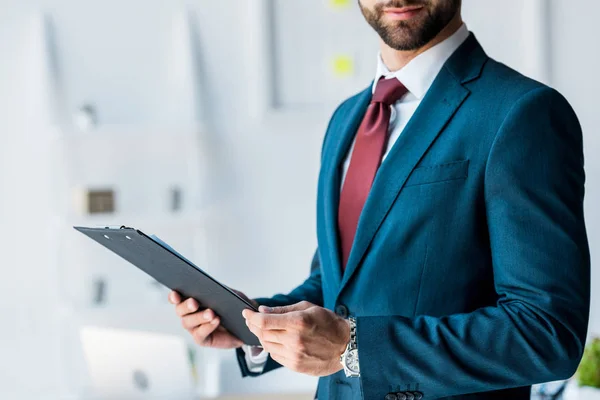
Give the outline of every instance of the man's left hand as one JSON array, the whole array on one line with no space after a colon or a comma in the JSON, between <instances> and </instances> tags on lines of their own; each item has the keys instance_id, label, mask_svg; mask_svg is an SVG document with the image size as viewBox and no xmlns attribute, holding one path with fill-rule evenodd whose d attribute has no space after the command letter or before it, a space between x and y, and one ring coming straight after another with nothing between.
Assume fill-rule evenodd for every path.
<instances>
[{"instance_id":1,"label":"man's left hand","mask_svg":"<svg viewBox=\"0 0 600 400\"><path fill-rule=\"evenodd\" d=\"M339 361L350 339L350 327L348 322L331 311L304 301L290 306L272 308L261 306L258 312L244 310L243 315L249 328L259 339L263 347L275 361L288 368L298 372L314 376L326 376L337 372L343 368Z\"/></svg>"}]
</instances>

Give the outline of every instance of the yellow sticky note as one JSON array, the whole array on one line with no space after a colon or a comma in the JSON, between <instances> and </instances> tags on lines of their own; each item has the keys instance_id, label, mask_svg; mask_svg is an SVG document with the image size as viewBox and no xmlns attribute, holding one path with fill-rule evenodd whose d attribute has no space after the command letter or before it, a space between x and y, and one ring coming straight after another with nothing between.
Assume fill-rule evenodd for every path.
<instances>
[{"instance_id":1,"label":"yellow sticky note","mask_svg":"<svg viewBox=\"0 0 600 400\"><path fill-rule=\"evenodd\" d=\"M351 56L343 55L338 55L333 58L332 66L333 64L333 72L335 76L340 77L346 77L351 76L354 72L354 61Z\"/></svg>"},{"instance_id":2,"label":"yellow sticky note","mask_svg":"<svg viewBox=\"0 0 600 400\"><path fill-rule=\"evenodd\" d=\"M350 4L350 0L329 0L331 7L336 8L344 8L349 6Z\"/></svg>"}]
</instances>

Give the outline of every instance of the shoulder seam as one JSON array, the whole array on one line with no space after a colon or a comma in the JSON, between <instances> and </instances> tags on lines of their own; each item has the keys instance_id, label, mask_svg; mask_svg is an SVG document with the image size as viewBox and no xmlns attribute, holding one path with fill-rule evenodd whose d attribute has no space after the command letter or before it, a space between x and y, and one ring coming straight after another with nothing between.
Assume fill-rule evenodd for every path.
<instances>
[{"instance_id":1,"label":"shoulder seam","mask_svg":"<svg viewBox=\"0 0 600 400\"><path fill-rule=\"evenodd\" d=\"M514 111L524 100L528 98L535 93L540 92L547 90L553 91L554 89L544 85L538 86L531 89L526 92L519 97L510 108L504 117L502 121L495 134L489 149L486 159L485 175L487 175L488 162L491 154L495 146L498 139L500 133L504 127L507 121Z\"/></svg>"},{"instance_id":2,"label":"shoulder seam","mask_svg":"<svg viewBox=\"0 0 600 400\"><path fill-rule=\"evenodd\" d=\"M517 107L519 105L527 98L531 95L535 94L537 92L548 90L552 92L554 90L547 86L543 85L541 86L537 86L529 90L520 96L514 103L510 108L506 114L495 135L494 136L494 142L495 142L499 132L501 131L509 117Z\"/></svg>"}]
</instances>

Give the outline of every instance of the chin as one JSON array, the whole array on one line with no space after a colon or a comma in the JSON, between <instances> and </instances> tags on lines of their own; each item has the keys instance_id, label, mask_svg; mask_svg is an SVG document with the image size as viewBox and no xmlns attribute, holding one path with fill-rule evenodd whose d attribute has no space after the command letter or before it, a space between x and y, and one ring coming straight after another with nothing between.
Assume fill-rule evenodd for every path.
<instances>
[{"instance_id":1,"label":"chin","mask_svg":"<svg viewBox=\"0 0 600 400\"><path fill-rule=\"evenodd\" d=\"M390 47L397 50L402 51L409 51L414 50L422 46L422 42L414 39L416 38L412 30L405 30L402 32L394 32L394 34L384 38L384 42Z\"/></svg>"}]
</instances>

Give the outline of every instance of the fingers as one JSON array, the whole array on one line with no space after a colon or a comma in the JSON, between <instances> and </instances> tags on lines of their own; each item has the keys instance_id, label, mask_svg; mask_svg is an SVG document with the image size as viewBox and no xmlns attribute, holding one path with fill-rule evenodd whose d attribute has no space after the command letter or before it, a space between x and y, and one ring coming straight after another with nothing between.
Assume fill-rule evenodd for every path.
<instances>
[{"instance_id":1,"label":"fingers","mask_svg":"<svg viewBox=\"0 0 600 400\"><path fill-rule=\"evenodd\" d=\"M175 291L171 291L169 294L168 299L171 304L175 305L179 304L182 300L182 299L181 295L177 292Z\"/></svg>"},{"instance_id":2,"label":"fingers","mask_svg":"<svg viewBox=\"0 0 600 400\"><path fill-rule=\"evenodd\" d=\"M200 326L200 325L209 323L216 317L213 311L209 309L203 311L185 315L181 319L182 325L185 329L189 330L194 329Z\"/></svg>"},{"instance_id":3,"label":"fingers","mask_svg":"<svg viewBox=\"0 0 600 400\"><path fill-rule=\"evenodd\" d=\"M308 366L307 359L301 354L303 352L283 344L265 341L261 342L264 350L268 352L271 358L280 364L294 371L302 373L308 373Z\"/></svg>"},{"instance_id":4,"label":"fingers","mask_svg":"<svg viewBox=\"0 0 600 400\"><path fill-rule=\"evenodd\" d=\"M192 335L197 344L204 346L205 345L210 345L211 334L219 327L219 322L220 322L219 318L213 318L210 323L206 323L199 326L191 330Z\"/></svg>"},{"instance_id":5,"label":"fingers","mask_svg":"<svg viewBox=\"0 0 600 400\"><path fill-rule=\"evenodd\" d=\"M176 312L179 317L182 317L186 315L194 313L198 311L200 306L196 300L192 298L190 298L180 303L176 306Z\"/></svg>"},{"instance_id":6,"label":"fingers","mask_svg":"<svg viewBox=\"0 0 600 400\"><path fill-rule=\"evenodd\" d=\"M241 347L243 342L229 333L227 330L220 325L220 321L218 317L215 317L210 323L201 325L191 331L191 333L196 343L200 345L214 348L229 349Z\"/></svg>"},{"instance_id":7,"label":"fingers","mask_svg":"<svg viewBox=\"0 0 600 400\"><path fill-rule=\"evenodd\" d=\"M315 305L307 301L303 301L292 305L277 307L270 307L260 306L259 311L262 312L272 314L283 314L296 311L304 311L314 306Z\"/></svg>"},{"instance_id":8,"label":"fingers","mask_svg":"<svg viewBox=\"0 0 600 400\"><path fill-rule=\"evenodd\" d=\"M199 346L224 349L240 348L244 343L220 325L220 321L219 317L215 316L213 311L207 310L212 313L211 319L207 322L203 317L203 313L199 312L182 318L182 323L186 326L190 326L196 324L195 319L201 319L205 321L190 328L185 327ZM189 320L183 323L183 319L187 319Z\"/></svg>"},{"instance_id":9,"label":"fingers","mask_svg":"<svg viewBox=\"0 0 600 400\"><path fill-rule=\"evenodd\" d=\"M286 340L286 331L282 330L264 330L259 328L251 323L247 322L247 325L250 331L263 343L283 344Z\"/></svg>"},{"instance_id":10,"label":"fingers","mask_svg":"<svg viewBox=\"0 0 600 400\"><path fill-rule=\"evenodd\" d=\"M289 352L284 346L278 343L265 342L263 346L262 346L265 352L266 350L272 357L273 355L283 357L287 357Z\"/></svg>"},{"instance_id":11,"label":"fingers","mask_svg":"<svg viewBox=\"0 0 600 400\"><path fill-rule=\"evenodd\" d=\"M289 352L284 346L277 344L266 344L265 351L268 351L271 358L280 364L294 371L300 372L301 364L299 360L291 354Z\"/></svg>"},{"instance_id":12,"label":"fingers","mask_svg":"<svg viewBox=\"0 0 600 400\"><path fill-rule=\"evenodd\" d=\"M284 329L288 326L288 322L289 318L288 314L279 315L275 315L267 314L256 312L246 309L242 313L247 322L252 325L263 330L272 329L280 330Z\"/></svg>"},{"instance_id":13,"label":"fingers","mask_svg":"<svg viewBox=\"0 0 600 400\"><path fill-rule=\"evenodd\" d=\"M285 345L278 341L283 340L279 337L279 333L285 331L262 331L259 329L249 326L250 330L256 335L259 340L264 351L266 351L271 354L279 355L284 356L289 352Z\"/></svg>"},{"instance_id":14,"label":"fingers","mask_svg":"<svg viewBox=\"0 0 600 400\"><path fill-rule=\"evenodd\" d=\"M225 349L229 349L243 347L241 346L245 343L232 335L224 329L218 329L211 334L210 339L211 347L216 348Z\"/></svg>"},{"instance_id":15,"label":"fingers","mask_svg":"<svg viewBox=\"0 0 600 400\"><path fill-rule=\"evenodd\" d=\"M211 309L202 309L197 300L191 298L184 300L182 296L177 291L172 291L168 297L170 303L175 305L176 313L181 319L182 326L190 333L197 344L201 346L229 349L234 348L241 347L244 343L234 336L220 325L220 319Z\"/></svg>"},{"instance_id":16,"label":"fingers","mask_svg":"<svg viewBox=\"0 0 600 400\"><path fill-rule=\"evenodd\" d=\"M283 314L269 314L254 312L250 310L244 310L242 313L247 322L262 330L302 330L307 329L310 325L310 317L306 311L295 311Z\"/></svg>"}]
</instances>

